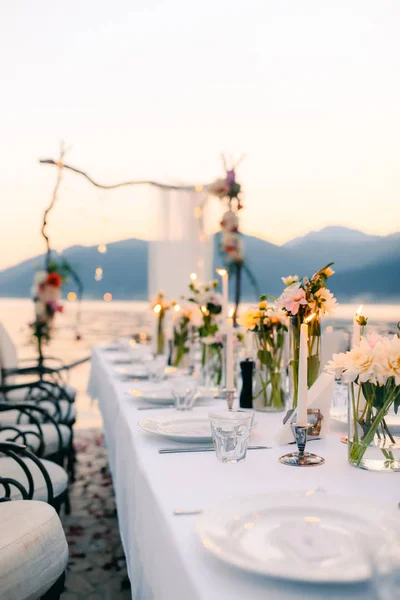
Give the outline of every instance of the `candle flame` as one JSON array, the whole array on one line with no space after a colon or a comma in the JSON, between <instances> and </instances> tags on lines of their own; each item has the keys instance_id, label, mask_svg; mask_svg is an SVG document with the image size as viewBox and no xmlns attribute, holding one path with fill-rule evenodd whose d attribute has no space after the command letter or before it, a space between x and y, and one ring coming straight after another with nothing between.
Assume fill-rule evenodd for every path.
<instances>
[{"instance_id":1,"label":"candle flame","mask_svg":"<svg viewBox=\"0 0 400 600\"><path fill-rule=\"evenodd\" d=\"M193 273L190 274L190 278L193 282L194 281L197 279L197 274L193 272Z\"/></svg>"},{"instance_id":2,"label":"candle flame","mask_svg":"<svg viewBox=\"0 0 400 600\"><path fill-rule=\"evenodd\" d=\"M206 306L202 305L204 306L201 306L201 310L205 316L208 316L209 314L209 312Z\"/></svg>"},{"instance_id":3,"label":"candle flame","mask_svg":"<svg viewBox=\"0 0 400 600\"><path fill-rule=\"evenodd\" d=\"M229 318L233 318L235 310L236 309L232 308L229 311Z\"/></svg>"},{"instance_id":4,"label":"candle flame","mask_svg":"<svg viewBox=\"0 0 400 600\"><path fill-rule=\"evenodd\" d=\"M222 268L218 268L217 270L216 268L217 275L218 273L221 277L225 277L223 276L227 275L227 270Z\"/></svg>"},{"instance_id":5,"label":"candle flame","mask_svg":"<svg viewBox=\"0 0 400 600\"><path fill-rule=\"evenodd\" d=\"M172 309L176 312L179 312L181 308L182 307L178 304L175 304L174 309Z\"/></svg>"},{"instance_id":6,"label":"candle flame","mask_svg":"<svg viewBox=\"0 0 400 600\"><path fill-rule=\"evenodd\" d=\"M312 313L312 314L308 316L308 317L304 319L304 323L307 324L311 322L312 320L316 315L316 313Z\"/></svg>"},{"instance_id":7,"label":"candle flame","mask_svg":"<svg viewBox=\"0 0 400 600\"><path fill-rule=\"evenodd\" d=\"M363 305L360 305L357 310L355 314L357 315L355 316L360 316L362 313Z\"/></svg>"},{"instance_id":8,"label":"candle flame","mask_svg":"<svg viewBox=\"0 0 400 600\"><path fill-rule=\"evenodd\" d=\"M153 308L153 310L155 314L159 314L160 313L162 308L161 305L162 304L156 304Z\"/></svg>"}]
</instances>

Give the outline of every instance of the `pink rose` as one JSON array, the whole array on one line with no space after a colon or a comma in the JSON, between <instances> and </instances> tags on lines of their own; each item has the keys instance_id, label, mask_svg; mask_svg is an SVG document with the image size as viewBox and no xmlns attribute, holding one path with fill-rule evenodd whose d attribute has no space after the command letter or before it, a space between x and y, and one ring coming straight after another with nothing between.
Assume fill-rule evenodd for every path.
<instances>
[{"instance_id":1,"label":"pink rose","mask_svg":"<svg viewBox=\"0 0 400 600\"><path fill-rule=\"evenodd\" d=\"M306 294L300 283L293 283L285 289L280 298L278 302L278 307L285 309L289 313L294 316L299 312L300 305L307 305Z\"/></svg>"}]
</instances>

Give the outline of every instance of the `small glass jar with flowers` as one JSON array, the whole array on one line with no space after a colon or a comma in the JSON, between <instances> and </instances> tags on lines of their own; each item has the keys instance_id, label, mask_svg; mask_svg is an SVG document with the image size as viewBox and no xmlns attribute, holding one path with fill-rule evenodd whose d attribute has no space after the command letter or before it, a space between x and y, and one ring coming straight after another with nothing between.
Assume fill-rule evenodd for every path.
<instances>
[{"instance_id":1,"label":"small glass jar with flowers","mask_svg":"<svg viewBox=\"0 0 400 600\"><path fill-rule=\"evenodd\" d=\"M157 355L163 355L165 352L165 345L166 340L165 335L165 317L167 312L170 308L170 304L165 296L163 291L160 291L153 301L152 305L152 309L157 318L156 333L156 344L155 346Z\"/></svg>"},{"instance_id":2,"label":"small glass jar with flowers","mask_svg":"<svg viewBox=\"0 0 400 600\"><path fill-rule=\"evenodd\" d=\"M391 339L372 334L362 338L360 344L346 353L336 354L324 369L338 377L342 377L349 387L348 414L348 459L351 465L362 469L378 471L400 471L400 438L395 436L395 428L400 405L400 339L396 335Z\"/></svg>"},{"instance_id":3,"label":"small glass jar with flowers","mask_svg":"<svg viewBox=\"0 0 400 600\"><path fill-rule=\"evenodd\" d=\"M307 368L307 383L309 388L314 384L319 375L321 366L320 358L321 354L321 318L334 313L337 301L333 295L326 287L328 279L335 273L330 266L334 263L329 263L310 278L305 276L301 280L297 275L281 278L286 287L277 302L277 306L287 314L289 321L289 370L290 392L292 408L297 407L300 342L300 334L301 326L307 318L309 325L308 353Z\"/></svg>"},{"instance_id":4,"label":"small glass jar with flowers","mask_svg":"<svg viewBox=\"0 0 400 600\"><path fill-rule=\"evenodd\" d=\"M274 306L268 304L267 295L262 295L258 308L251 308L239 319L239 323L254 334L257 359L253 395L253 407L257 410L272 412L285 411L287 395L286 373L283 367L283 361L285 338L287 330L287 318L285 313Z\"/></svg>"},{"instance_id":5,"label":"small glass jar with flowers","mask_svg":"<svg viewBox=\"0 0 400 600\"><path fill-rule=\"evenodd\" d=\"M220 333L218 319L222 312L222 298L218 291L218 281L214 280L204 284L194 281L189 284L190 295L188 301L197 305L200 310L201 318L197 329L201 346L201 365L202 377L204 385L212 387L221 387L223 384L223 372L224 368L223 351L223 340L221 336L217 337L217 334Z\"/></svg>"},{"instance_id":6,"label":"small glass jar with flowers","mask_svg":"<svg viewBox=\"0 0 400 600\"><path fill-rule=\"evenodd\" d=\"M174 302L172 303L173 309L173 342L171 362L173 366L187 368L188 364L185 364L189 355L191 339L191 324L193 317L193 309L189 307L181 307L178 303Z\"/></svg>"}]
</instances>

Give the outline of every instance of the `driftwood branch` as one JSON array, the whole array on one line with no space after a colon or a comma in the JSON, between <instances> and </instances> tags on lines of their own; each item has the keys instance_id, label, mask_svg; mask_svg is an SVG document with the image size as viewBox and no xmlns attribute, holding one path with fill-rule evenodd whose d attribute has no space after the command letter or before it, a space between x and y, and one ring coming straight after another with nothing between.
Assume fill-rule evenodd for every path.
<instances>
[{"instance_id":1,"label":"driftwood branch","mask_svg":"<svg viewBox=\"0 0 400 600\"><path fill-rule=\"evenodd\" d=\"M55 204L57 199L57 195L61 181L62 177L63 160L65 153L65 147L63 142L61 142L60 151L60 155L59 160L57 163L53 161L58 168L57 177L51 200L50 204L44 212L41 233L45 240L47 249L46 258L46 268L48 269L50 264L51 258L51 252L50 241L49 236L46 231L47 223L47 219L50 212L53 208Z\"/></svg>"},{"instance_id":2,"label":"driftwood branch","mask_svg":"<svg viewBox=\"0 0 400 600\"><path fill-rule=\"evenodd\" d=\"M98 188L108 190L135 185L149 185L164 189L176 190L199 191L206 190L209 185L199 186L195 185L183 186L165 184L150 180L135 180L117 183L110 185L104 185L99 183L94 180L85 172L72 166L65 164L61 164L61 168L70 170L84 177L93 185ZM39 164L46 164L60 167L61 160L57 162L52 159L40 159Z\"/></svg>"}]
</instances>

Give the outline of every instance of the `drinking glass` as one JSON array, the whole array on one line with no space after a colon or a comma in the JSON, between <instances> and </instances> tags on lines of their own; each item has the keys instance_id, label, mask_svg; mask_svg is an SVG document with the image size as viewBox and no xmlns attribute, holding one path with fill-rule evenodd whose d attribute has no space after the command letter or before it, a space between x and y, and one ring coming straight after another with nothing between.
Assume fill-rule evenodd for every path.
<instances>
[{"instance_id":1,"label":"drinking glass","mask_svg":"<svg viewBox=\"0 0 400 600\"><path fill-rule=\"evenodd\" d=\"M251 412L239 410L235 411L230 411L225 411L209 413L213 442L218 460L224 463L235 463L245 459L254 416Z\"/></svg>"},{"instance_id":2,"label":"drinking glass","mask_svg":"<svg viewBox=\"0 0 400 600\"><path fill-rule=\"evenodd\" d=\"M195 401L197 397L197 384L196 380L188 380L178 380L173 383L171 390L173 396L175 400L175 406L177 410L190 410L193 408Z\"/></svg>"},{"instance_id":3,"label":"drinking glass","mask_svg":"<svg viewBox=\"0 0 400 600\"><path fill-rule=\"evenodd\" d=\"M392 600L400 598L400 551L399 532L398 528L393 529L390 527L385 532L385 538L381 533L378 535L374 534L373 528L368 534L360 534L358 537L358 543L365 560L369 567L371 575L370 586L372 592L377 600Z\"/></svg>"},{"instance_id":4,"label":"drinking glass","mask_svg":"<svg viewBox=\"0 0 400 600\"><path fill-rule=\"evenodd\" d=\"M155 383L159 383L163 380L165 373L165 369L167 364L167 360L165 356L160 355L150 358L152 359L148 358L145 362L149 379L151 381Z\"/></svg>"}]
</instances>

